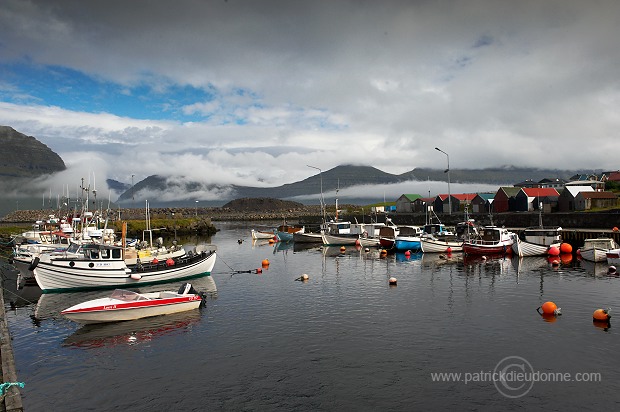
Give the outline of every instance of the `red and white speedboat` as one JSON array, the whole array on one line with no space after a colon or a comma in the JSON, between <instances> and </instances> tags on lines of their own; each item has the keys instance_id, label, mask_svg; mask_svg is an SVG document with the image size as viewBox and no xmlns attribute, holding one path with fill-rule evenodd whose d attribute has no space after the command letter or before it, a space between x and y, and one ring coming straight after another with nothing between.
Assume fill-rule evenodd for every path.
<instances>
[{"instance_id":1,"label":"red and white speedboat","mask_svg":"<svg viewBox=\"0 0 620 412\"><path fill-rule=\"evenodd\" d=\"M188 311L199 308L204 298L194 290L190 284L185 283L178 292L168 291L141 293L121 289L117 289L108 297L86 301L64 310L60 313L73 321L85 324L124 321Z\"/></svg>"},{"instance_id":2,"label":"red and white speedboat","mask_svg":"<svg viewBox=\"0 0 620 412\"><path fill-rule=\"evenodd\" d=\"M487 255L508 254L512 253L512 246L515 240L516 234L504 228L493 226L487 226L482 229L480 237L465 240L462 247L464 253L472 255Z\"/></svg>"}]
</instances>

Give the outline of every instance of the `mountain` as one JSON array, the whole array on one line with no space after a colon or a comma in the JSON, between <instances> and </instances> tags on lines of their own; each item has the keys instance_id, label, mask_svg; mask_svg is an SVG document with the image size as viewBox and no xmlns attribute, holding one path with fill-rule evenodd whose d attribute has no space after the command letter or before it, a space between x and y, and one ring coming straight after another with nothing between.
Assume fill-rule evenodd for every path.
<instances>
[{"instance_id":1,"label":"mountain","mask_svg":"<svg viewBox=\"0 0 620 412\"><path fill-rule=\"evenodd\" d=\"M5 153L10 153L10 156L4 156L0 157L0 176L4 178L30 178L65 170L66 168L65 164L61 157L35 138L21 133L8 126L0 126L0 143Z\"/></svg>"},{"instance_id":2,"label":"mountain","mask_svg":"<svg viewBox=\"0 0 620 412\"><path fill-rule=\"evenodd\" d=\"M420 181L430 180L437 181L446 181L446 175L444 170L417 168L405 173L397 175L384 172L376 168L368 166L342 165L314 175L303 180L275 187L263 187L208 185L204 183L188 182L179 177L150 176L129 189L119 197L119 203L126 205L131 198L157 198L151 204L164 202L171 206L191 206L198 200L201 206L219 206L224 202L232 199L247 198L255 199L260 198L289 199L298 196L317 195L321 193L321 189L325 193L354 186L390 184L415 180ZM483 169L456 169L450 170L451 183L463 183L500 185L512 185L528 179L538 181L544 178L554 178L567 179L580 171L506 167ZM204 200L201 196L204 192L217 193L210 197L218 200ZM360 200L365 196L361 189Z\"/></svg>"}]
</instances>

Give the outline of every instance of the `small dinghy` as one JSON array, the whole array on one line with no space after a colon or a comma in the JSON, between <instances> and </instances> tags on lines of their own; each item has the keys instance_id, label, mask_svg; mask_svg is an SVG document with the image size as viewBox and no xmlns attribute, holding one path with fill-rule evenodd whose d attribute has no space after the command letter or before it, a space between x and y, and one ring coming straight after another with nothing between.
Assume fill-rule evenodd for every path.
<instances>
[{"instance_id":1,"label":"small dinghy","mask_svg":"<svg viewBox=\"0 0 620 412\"><path fill-rule=\"evenodd\" d=\"M91 300L80 303L62 311L61 314L73 321L85 324L124 321L175 313L197 309L204 301L203 295L195 291L191 284L185 282L178 292L166 291L142 293L121 289L117 289L108 297Z\"/></svg>"}]
</instances>

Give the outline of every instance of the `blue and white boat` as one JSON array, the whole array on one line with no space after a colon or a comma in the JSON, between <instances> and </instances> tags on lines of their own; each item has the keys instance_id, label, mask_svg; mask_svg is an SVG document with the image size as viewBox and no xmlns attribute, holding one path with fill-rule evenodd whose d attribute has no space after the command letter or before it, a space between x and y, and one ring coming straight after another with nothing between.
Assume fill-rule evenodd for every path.
<instances>
[{"instance_id":1,"label":"blue and white boat","mask_svg":"<svg viewBox=\"0 0 620 412\"><path fill-rule=\"evenodd\" d=\"M395 238L394 245L395 250L413 251L411 252L421 251L421 237L423 233L422 229L418 226L400 226L398 234Z\"/></svg>"}]
</instances>

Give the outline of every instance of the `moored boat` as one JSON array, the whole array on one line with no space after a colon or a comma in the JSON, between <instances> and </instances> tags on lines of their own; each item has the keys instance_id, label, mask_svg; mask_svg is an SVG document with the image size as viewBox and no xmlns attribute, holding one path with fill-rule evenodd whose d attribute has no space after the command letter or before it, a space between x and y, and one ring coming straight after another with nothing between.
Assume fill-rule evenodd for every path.
<instances>
[{"instance_id":1,"label":"moored boat","mask_svg":"<svg viewBox=\"0 0 620 412\"><path fill-rule=\"evenodd\" d=\"M620 265L620 249L611 249L606 252L606 257L608 265L612 265L616 266Z\"/></svg>"},{"instance_id":2,"label":"moored boat","mask_svg":"<svg viewBox=\"0 0 620 412\"><path fill-rule=\"evenodd\" d=\"M412 252L421 251L421 243L420 238L423 232L419 226L400 226L398 235L396 235L394 242L394 249L401 251L411 250Z\"/></svg>"},{"instance_id":3,"label":"moored boat","mask_svg":"<svg viewBox=\"0 0 620 412\"><path fill-rule=\"evenodd\" d=\"M562 241L561 235L562 228L558 226L556 227L537 227L527 228L518 233L512 246L513 251L516 255L521 257L528 256L544 256L548 255L550 247L555 247L560 248Z\"/></svg>"},{"instance_id":4,"label":"moored boat","mask_svg":"<svg viewBox=\"0 0 620 412\"><path fill-rule=\"evenodd\" d=\"M430 236L422 236L420 240L421 244L421 251L425 253L454 253L463 251L463 240L449 240L446 238L443 239Z\"/></svg>"},{"instance_id":5,"label":"moored boat","mask_svg":"<svg viewBox=\"0 0 620 412\"><path fill-rule=\"evenodd\" d=\"M472 255L488 255L512 253L512 245L514 242L515 234L507 229L494 226L487 226L482 229L480 236L481 237L466 239L463 244L463 252Z\"/></svg>"},{"instance_id":6,"label":"moored boat","mask_svg":"<svg viewBox=\"0 0 620 412\"><path fill-rule=\"evenodd\" d=\"M322 237L320 233L315 233L307 232L303 231L305 232L297 232L293 234L293 241L296 243L321 243L322 241Z\"/></svg>"},{"instance_id":7,"label":"moored boat","mask_svg":"<svg viewBox=\"0 0 620 412\"><path fill-rule=\"evenodd\" d=\"M252 229L251 230L251 236L253 240L264 239L272 239L275 237L275 233L272 231L259 231Z\"/></svg>"},{"instance_id":8,"label":"moored boat","mask_svg":"<svg viewBox=\"0 0 620 412\"><path fill-rule=\"evenodd\" d=\"M594 239L584 239L584 246L578 250L578 252L582 258L588 261L595 262L605 262L607 259L607 252L615 249L619 248L618 244L611 238L598 238Z\"/></svg>"},{"instance_id":9,"label":"moored boat","mask_svg":"<svg viewBox=\"0 0 620 412\"><path fill-rule=\"evenodd\" d=\"M278 241L288 242L293 240L293 234L301 232L301 233L305 232L305 228L302 226L292 226L285 224L279 226L275 231L275 235Z\"/></svg>"},{"instance_id":10,"label":"moored boat","mask_svg":"<svg viewBox=\"0 0 620 412\"><path fill-rule=\"evenodd\" d=\"M79 256L55 256L44 254L34 260L31 266L36 280L44 293L133 286L162 283L177 280L182 280L209 275L215 264L216 254L214 250L208 251L201 245L179 258L170 258L161 261L154 259L147 263L140 263L133 266L128 266L123 258L122 248L117 246L102 244L85 244L82 249L83 254Z\"/></svg>"},{"instance_id":11,"label":"moored boat","mask_svg":"<svg viewBox=\"0 0 620 412\"><path fill-rule=\"evenodd\" d=\"M380 228L379 233L379 240L380 246L386 249L390 249L393 248L395 240L399 230L398 227L392 226L388 226Z\"/></svg>"},{"instance_id":12,"label":"moored boat","mask_svg":"<svg viewBox=\"0 0 620 412\"><path fill-rule=\"evenodd\" d=\"M143 293L120 289L116 289L110 296L80 303L64 310L60 313L72 321L86 324L124 321L182 312L197 309L203 301L203 297L194 290L191 284L183 284L178 292L166 291Z\"/></svg>"}]
</instances>

